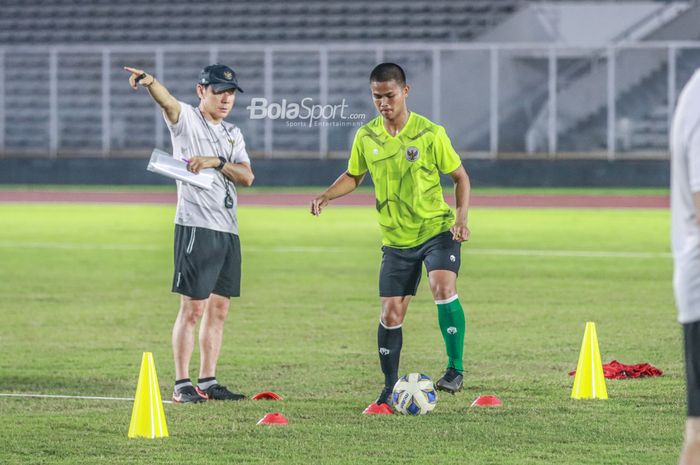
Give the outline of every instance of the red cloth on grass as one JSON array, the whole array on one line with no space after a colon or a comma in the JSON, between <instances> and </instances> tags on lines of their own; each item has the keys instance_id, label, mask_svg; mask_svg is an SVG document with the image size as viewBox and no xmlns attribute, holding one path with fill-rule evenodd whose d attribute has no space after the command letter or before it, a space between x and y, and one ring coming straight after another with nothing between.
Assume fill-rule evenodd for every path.
<instances>
[{"instance_id":1,"label":"red cloth on grass","mask_svg":"<svg viewBox=\"0 0 700 465\"><path fill-rule=\"evenodd\" d=\"M615 360L603 365L604 377L608 379L626 379L644 377L652 377L661 376L663 372L657 368L647 363L631 365L623 364ZM576 370L569 372L569 375L575 375Z\"/></svg>"}]
</instances>

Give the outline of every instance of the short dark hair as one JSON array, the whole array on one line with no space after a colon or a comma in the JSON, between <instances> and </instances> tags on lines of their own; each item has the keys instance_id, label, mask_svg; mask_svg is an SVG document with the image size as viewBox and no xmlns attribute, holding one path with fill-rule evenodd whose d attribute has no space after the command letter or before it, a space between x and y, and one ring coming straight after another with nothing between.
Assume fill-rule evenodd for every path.
<instances>
[{"instance_id":1,"label":"short dark hair","mask_svg":"<svg viewBox=\"0 0 700 465\"><path fill-rule=\"evenodd\" d=\"M404 70L398 65L394 63L381 63L373 69L370 75L370 82L385 82L395 80L400 86L405 86L406 82L406 76Z\"/></svg>"}]
</instances>

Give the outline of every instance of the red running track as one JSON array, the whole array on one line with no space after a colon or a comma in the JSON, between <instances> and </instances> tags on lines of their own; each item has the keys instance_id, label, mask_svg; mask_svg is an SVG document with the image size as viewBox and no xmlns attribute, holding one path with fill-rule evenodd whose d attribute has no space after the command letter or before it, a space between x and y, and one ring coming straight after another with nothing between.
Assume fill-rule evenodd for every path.
<instances>
[{"instance_id":1,"label":"red running track","mask_svg":"<svg viewBox=\"0 0 700 465\"><path fill-rule=\"evenodd\" d=\"M669 207L669 198L665 196L589 195L473 195L470 206L481 207L563 208L654 208L663 209ZM85 203L176 204L176 193L148 192L108 192L90 191L8 190L0 192L0 203L50 203L54 202ZM239 203L243 205L266 206L307 207L315 195L310 193L244 193L239 194ZM370 193L354 193L334 201L332 205L359 206L373 206L375 202L374 195ZM453 196L447 196L448 202L454 206Z\"/></svg>"}]
</instances>

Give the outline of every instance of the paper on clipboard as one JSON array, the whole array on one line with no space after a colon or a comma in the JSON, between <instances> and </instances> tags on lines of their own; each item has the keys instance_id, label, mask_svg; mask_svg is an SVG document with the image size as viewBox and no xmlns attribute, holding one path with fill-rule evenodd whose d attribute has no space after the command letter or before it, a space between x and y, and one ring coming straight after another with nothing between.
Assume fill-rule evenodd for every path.
<instances>
[{"instance_id":1,"label":"paper on clipboard","mask_svg":"<svg viewBox=\"0 0 700 465\"><path fill-rule=\"evenodd\" d=\"M214 174L212 169L206 169L197 174L192 173L187 170L187 164L183 161L175 159L169 154L156 148L153 151L146 170L199 187L207 190L211 188L214 178Z\"/></svg>"}]
</instances>

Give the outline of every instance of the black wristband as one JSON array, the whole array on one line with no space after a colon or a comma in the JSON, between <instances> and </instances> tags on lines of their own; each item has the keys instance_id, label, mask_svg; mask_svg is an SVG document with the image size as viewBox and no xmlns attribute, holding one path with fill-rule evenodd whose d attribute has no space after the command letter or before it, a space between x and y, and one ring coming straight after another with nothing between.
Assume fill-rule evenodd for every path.
<instances>
[{"instance_id":1,"label":"black wristband","mask_svg":"<svg viewBox=\"0 0 700 465\"><path fill-rule=\"evenodd\" d=\"M140 83L143 79L147 78L149 75L147 73L143 72L138 76L136 77L135 82L136 84ZM155 77L154 76L150 76L151 77L151 81L147 84L143 83L141 84L142 86L147 88L151 86L155 81Z\"/></svg>"},{"instance_id":2,"label":"black wristband","mask_svg":"<svg viewBox=\"0 0 700 465\"><path fill-rule=\"evenodd\" d=\"M219 166L216 168L214 168L218 171L222 170L225 165L227 161L225 158L220 156L221 157L218 157L220 162Z\"/></svg>"}]
</instances>

